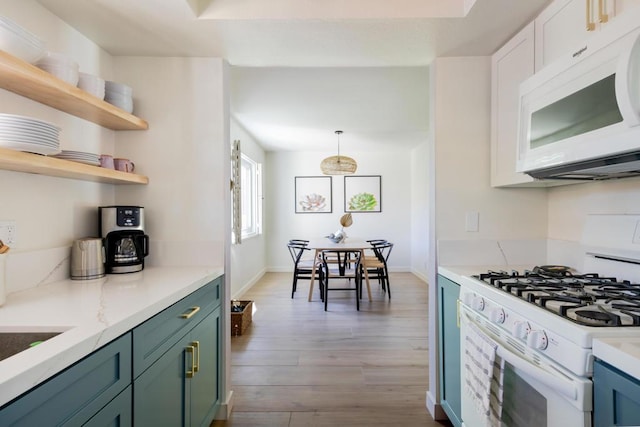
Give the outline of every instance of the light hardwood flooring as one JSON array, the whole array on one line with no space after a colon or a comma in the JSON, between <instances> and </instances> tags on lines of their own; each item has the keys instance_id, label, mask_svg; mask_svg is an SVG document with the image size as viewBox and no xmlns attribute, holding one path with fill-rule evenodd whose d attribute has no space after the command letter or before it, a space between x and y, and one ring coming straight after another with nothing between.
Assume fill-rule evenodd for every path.
<instances>
[{"instance_id":1,"label":"light hardwood flooring","mask_svg":"<svg viewBox=\"0 0 640 427\"><path fill-rule=\"evenodd\" d=\"M243 335L231 337L232 361L231 381L234 394L234 407L230 421L215 421L214 426L250 427L273 426L395 426L410 427L449 426L432 420L425 407L426 391L428 387L427 284L410 273L396 273L391 276L392 299L382 292L377 282L371 282L373 301L369 302L365 290L359 313L356 309L355 293L330 292L328 310L324 311L316 284L313 301L307 302L309 281L299 281L295 298L291 300L291 273L267 273L242 299L253 299L255 307L252 323Z\"/></svg>"}]
</instances>

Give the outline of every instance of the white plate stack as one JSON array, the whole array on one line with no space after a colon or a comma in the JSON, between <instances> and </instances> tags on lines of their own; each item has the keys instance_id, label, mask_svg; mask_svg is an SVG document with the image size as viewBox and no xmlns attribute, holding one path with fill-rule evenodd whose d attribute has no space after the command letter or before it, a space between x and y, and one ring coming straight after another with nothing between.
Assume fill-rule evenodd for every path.
<instances>
[{"instance_id":1,"label":"white plate stack","mask_svg":"<svg viewBox=\"0 0 640 427\"><path fill-rule=\"evenodd\" d=\"M106 81L105 86L105 101L130 113L133 113L133 107L132 88L126 85L112 81Z\"/></svg>"},{"instance_id":2,"label":"white plate stack","mask_svg":"<svg viewBox=\"0 0 640 427\"><path fill-rule=\"evenodd\" d=\"M39 154L48 155L60 152L60 148L59 138L60 128L50 123L37 119L31 117L0 113L0 147Z\"/></svg>"},{"instance_id":3,"label":"white plate stack","mask_svg":"<svg viewBox=\"0 0 640 427\"><path fill-rule=\"evenodd\" d=\"M29 63L34 63L42 57L46 50L44 42L37 37L6 17L0 16L0 49Z\"/></svg>"},{"instance_id":4,"label":"white plate stack","mask_svg":"<svg viewBox=\"0 0 640 427\"><path fill-rule=\"evenodd\" d=\"M38 60L35 64L38 67L64 81L74 86L78 85L79 75L79 64L67 56L59 53L47 52L46 56Z\"/></svg>"},{"instance_id":5,"label":"white plate stack","mask_svg":"<svg viewBox=\"0 0 640 427\"><path fill-rule=\"evenodd\" d=\"M80 71L77 87L95 96L100 99L104 99L105 93L105 80L97 76L81 72Z\"/></svg>"},{"instance_id":6,"label":"white plate stack","mask_svg":"<svg viewBox=\"0 0 640 427\"><path fill-rule=\"evenodd\" d=\"M100 165L99 155L92 153L85 152L79 151L66 150L62 150L62 152L51 156L52 157L91 165L98 166Z\"/></svg>"}]
</instances>

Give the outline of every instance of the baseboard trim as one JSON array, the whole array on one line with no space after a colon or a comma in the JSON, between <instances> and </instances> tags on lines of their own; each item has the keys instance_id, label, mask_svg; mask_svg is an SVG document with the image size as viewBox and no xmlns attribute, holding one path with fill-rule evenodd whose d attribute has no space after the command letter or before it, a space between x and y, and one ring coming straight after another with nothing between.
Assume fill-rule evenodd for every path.
<instances>
[{"instance_id":1,"label":"baseboard trim","mask_svg":"<svg viewBox=\"0 0 640 427\"><path fill-rule=\"evenodd\" d=\"M258 273L248 282L240 289L233 294L231 299L241 299L243 295L261 279L267 271L266 269L263 269Z\"/></svg>"},{"instance_id":2,"label":"baseboard trim","mask_svg":"<svg viewBox=\"0 0 640 427\"><path fill-rule=\"evenodd\" d=\"M230 418L233 407L234 395L232 390L228 393L226 401L222 403L218 409L215 419L220 420L227 420Z\"/></svg>"},{"instance_id":3,"label":"baseboard trim","mask_svg":"<svg viewBox=\"0 0 640 427\"><path fill-rule=\"evenodd\" d=\"M448 420L448 417L445 412L441 405L436 402L432 394L428 390L426 393L426 406L433 419L437 421Z\"/></svg>"}]
</instances>

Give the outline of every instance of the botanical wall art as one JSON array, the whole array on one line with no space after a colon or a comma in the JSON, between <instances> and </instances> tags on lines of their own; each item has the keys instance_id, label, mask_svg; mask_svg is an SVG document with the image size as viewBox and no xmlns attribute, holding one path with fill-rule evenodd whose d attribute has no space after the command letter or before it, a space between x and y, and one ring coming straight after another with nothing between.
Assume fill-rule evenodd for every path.
<instances>
[{"instance_id":1,"label":"botanical wall art","mask_svg":"<svg viewBox=\"0 0 640 427\"><path fill-rule=\"evenodd\" d=\"M295 178L295 213L332 213L332 178L329 176L301 176Z\"/></svg>"},{"instance_id":2,"label":"botanical wall art","mask_svg":"<svg viewBox=\"0 0 640 427\"><path fill-rule=\"evenodd\" d=\"M345 212L381 212L381 176L344 176L344 208Z\"/></svg>"}]
</instances>

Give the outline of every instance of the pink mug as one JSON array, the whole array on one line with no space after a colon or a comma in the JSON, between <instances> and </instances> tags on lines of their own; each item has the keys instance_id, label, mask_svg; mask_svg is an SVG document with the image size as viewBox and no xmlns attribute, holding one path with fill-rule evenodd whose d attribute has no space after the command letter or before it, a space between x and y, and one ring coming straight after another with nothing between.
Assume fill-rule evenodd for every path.
<instances>
[{"instance_id":1,"label":"pink mug","mask_svg":"<svg viewBox=\"0 0 640 427\"><path fill-rule=\"evenodd\" d=\"M114 161L115 169L119 171L128 172L130 173L134 171L135 167L135 165L131 160L123 158L115 158Z\"/></svg>"},{"instance_id":2,"label":"pink mug","mask_svg":"<svg viewBox=\"0 0 640 427\"><path fill-rule=\"evenodd\" d=\"M101 167L109 169L115 169L113 157L111 155L103 154L101 154L99 159Z\"/></svg>"}]
</instances>

